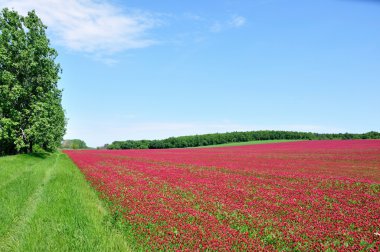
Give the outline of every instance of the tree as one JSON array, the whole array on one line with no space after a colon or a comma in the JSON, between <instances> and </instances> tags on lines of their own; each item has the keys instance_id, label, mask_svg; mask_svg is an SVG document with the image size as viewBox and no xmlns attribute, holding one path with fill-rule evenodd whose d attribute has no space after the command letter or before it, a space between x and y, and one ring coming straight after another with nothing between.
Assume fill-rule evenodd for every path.
<instances>
[{"instance_id":1,"label":"tree","mask_svg":"<svg viewBox=\"0 0 380 252\"><path fill-rule=\"evenodd\" d=\"M4 8L0 14L0 154L10 154L32 152L35 145L47 151L51 151L60 146L65 131L66 121L61 102L62 90L58 89L57 84L61 70L60 65L55 62L57 51L50 47L50 42L45 33L46 27L34 11L29 12L24 18L15 11Z\"/></svg>"}]
</instances>

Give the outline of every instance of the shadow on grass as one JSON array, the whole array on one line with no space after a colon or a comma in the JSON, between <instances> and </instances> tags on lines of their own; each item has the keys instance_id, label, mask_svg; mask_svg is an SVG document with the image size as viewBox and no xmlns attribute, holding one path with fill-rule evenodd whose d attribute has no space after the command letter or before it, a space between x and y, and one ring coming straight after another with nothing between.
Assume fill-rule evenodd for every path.
<instances>
[{"instance_id":1,"label":"shadow on grass","mask_svg":"<svg viewBox=\"0 0 380 252\"><path fill-rule=\"evenodd\" d=\"M34 153L30 153L26 155L37 158L45 159L51 155L51 153L45 152L32 152Z\"/></svg>"}]
</instances>

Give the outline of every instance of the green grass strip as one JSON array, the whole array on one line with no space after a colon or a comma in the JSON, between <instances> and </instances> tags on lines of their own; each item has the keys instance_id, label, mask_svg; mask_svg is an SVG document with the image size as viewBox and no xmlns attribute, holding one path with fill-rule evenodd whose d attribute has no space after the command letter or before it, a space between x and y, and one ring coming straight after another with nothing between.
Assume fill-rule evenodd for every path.
<instances>
[{"instance_id":1,"label":"green grass strip","mask_svg":"<svg viewBox=\"0 0 380 252\"><path fill-rule=\"evenodd\" d=\"M205 148L222 147L237 146L252 145L261 144L278 143L287 142L304 141L302 140L254 140L256 141L239 142L235 142L223 144L211 145L196 147L193 148Z\"/></svg>"},{"instance_id":2,"label":"green grass strip","mask_svg":"<svg viewBox=\"0 0 380 252\"><path fill-rule=\"evenodd\" d=\"M0 158L0 251L131 251L122 232L110 223L110 214L98 197L96 193L90 186L78 169L67 156L61 153L44 156L20 155Z\"/></svg>"}]
</instances>

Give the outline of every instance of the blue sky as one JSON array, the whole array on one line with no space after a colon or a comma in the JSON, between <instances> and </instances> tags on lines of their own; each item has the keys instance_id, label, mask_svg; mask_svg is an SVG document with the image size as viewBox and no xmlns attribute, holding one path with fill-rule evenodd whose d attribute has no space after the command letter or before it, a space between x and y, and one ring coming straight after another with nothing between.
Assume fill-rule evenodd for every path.
<instances>
[{"instance_id":1,"label":"blue sky","mask_svg":"<svg viewBox=\"0 0 380 252\"><path fill-rule=\"evenodd\" d=\"M9 1L0 0L0 7L11 7L23 13L34 8L47 26L52 46L58 50L63 73L59 86L64 89L63 104L69 119L65 138L81 138L91 146L99 146L116 140L137 139L158 139L172 136L241 130L278 129L323 132L353 132L380 131L380 14L380 1L332 0L307 1L303 0L209 0L205 1L151 0L112 1L74 0L61 1L57 0Z\"/></svg>"}]
</instances>

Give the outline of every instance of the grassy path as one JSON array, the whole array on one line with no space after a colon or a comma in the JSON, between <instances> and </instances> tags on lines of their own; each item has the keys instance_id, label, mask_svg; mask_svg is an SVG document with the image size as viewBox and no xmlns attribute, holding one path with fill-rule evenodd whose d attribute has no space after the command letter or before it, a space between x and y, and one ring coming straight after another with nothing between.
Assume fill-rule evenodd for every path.
<instances>
[{"instance_id":1,"label":"grassy path","mask_svg":"<svg viewBox=\"0 0 380 252\"><path fill-rule=\"evenodd\" d=\"M10 229L4 237L3 243L7 247L3 248L16 249L18 246L18 241L17 237L22 237L24 231L27 227L35 213L38 205L40 204L41 198L45 188L44 186L50 181L52 170L55 169L58 157L59 157L57 154L53 165L50 169L46 169L45 172L44 177L42 181L38 186L34 193L30 196L23 207L23 211L22 211L20 216L16 219L17 221L13 221L13 224Z\"/></svg>"},{"instance_id":2,"label":"grassy path","mask_svg":"<svg viewBox=\"0 0 380 252\"><path fill-rule=\"evenodd\" d=\"M18 155L0 158L0 251L131 251L124 236L110 224L110 215L97 196L93 189L89 186L84 177L67 156L61 153L57 153L47 156Z\"/></svg>"}]
</instances>

